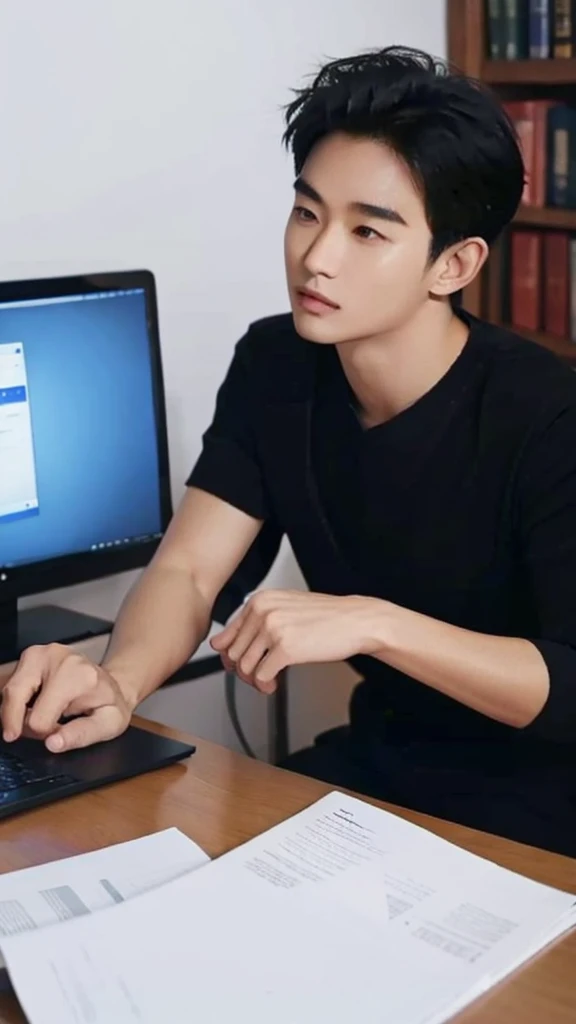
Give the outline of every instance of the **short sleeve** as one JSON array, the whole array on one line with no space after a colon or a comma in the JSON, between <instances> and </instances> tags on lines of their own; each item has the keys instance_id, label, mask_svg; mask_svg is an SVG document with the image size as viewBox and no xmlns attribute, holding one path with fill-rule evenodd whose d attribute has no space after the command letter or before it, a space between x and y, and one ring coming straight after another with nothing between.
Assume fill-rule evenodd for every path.
<instances>
[{"instance_id":1,"label":"short sleeve","mask_svg":"<svg viewBox=\"0 0 576 1024\"><path fill-rule=\"evenodd\" d=\"M267 520L269 512L265 484L257 453L252 412L255 406L255 386L248 368L245 353L247 334L236 346L231 364L224 380L217 393L215 412L210 426L204 434L201 453L186 483L212 494L258 520Z\"/></svg>"},{"instance_id":2,"label":"short sleeve","mask_svg":"<svg viewBox=\"0 0 576 1024\"><path fill-rule=\"evenodd\" d=\"M537 627L536 635L530 638L541 654L548 669L550 684L549 698L541 712L525 731L550 740L576 741L576 402L561 411L525 454L519 478L521 544L529 591L527 596L532 607Z\"/></svg>"}]
</instances>

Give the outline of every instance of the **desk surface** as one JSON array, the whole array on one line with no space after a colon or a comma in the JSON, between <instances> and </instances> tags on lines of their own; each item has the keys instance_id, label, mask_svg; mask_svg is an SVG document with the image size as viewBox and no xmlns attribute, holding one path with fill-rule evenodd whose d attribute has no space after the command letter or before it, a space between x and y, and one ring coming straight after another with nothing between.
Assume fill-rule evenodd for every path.
<instances>
[{"instance_id":1,"label":"desk surface","mask_svg":"<svg viewBox=\"0 0 576 1024\"><path fill-rule=\"evenodd\" d=\"M329 786L284 772L200 740L197 752L189 761L134 779L59 802L0 822L0 873L99 848L176 825L214 858L300 810L329 791ZM571 934L457 1018L459 1024L505 1024L517 1020L525 1024L573 1024L576 1019L576 933ZM576 860L564 858L410 812L402 812L403 816L473 852L544 883L576 893ZM20 1024L25 1020L11 994L0 994L0 1024ZM166 735L187 739L182 733L140 721Z\"/></svg>"}]
</instances>

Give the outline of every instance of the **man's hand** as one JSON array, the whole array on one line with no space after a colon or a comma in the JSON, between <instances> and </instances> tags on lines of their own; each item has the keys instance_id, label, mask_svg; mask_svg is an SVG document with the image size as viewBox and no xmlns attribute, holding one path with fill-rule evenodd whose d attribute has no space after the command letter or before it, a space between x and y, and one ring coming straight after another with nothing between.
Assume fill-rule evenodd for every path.
<instances>
[{"instance_id":1,"label":"man's hand","mask_svg":"<svg viewBox=\"0 0 576 1024\"><path fill-rule=\"evenodd\" d=\"M11 742L23 735L45 741L46 748L54 753L86 746L118 736L128 727L133 710L130 700L122 691L118 683L105 669L94 664L84 657L59 644L31 647L23 653L15 671L3 688L0 713L4 741ZM82 716L64 724L59 724L62 717Z\"/></svg>"},{"instance_id":2,"label":"man's hand","mask_svg":"<svg viewBox=\"0 0 576 1024\"><path fill-rule=\"evenodd\" d=\"M385 602L372 598L340 597L297 591L271 591L261 591L253 596L229 625L211 640L212 647L220 653L225 666L236 671L238 676L264 693L274 693L277 675L286 667L297 664L339 661L360 653L373 654L381 645L382 619Z\"/></svg>"}]
</instances>

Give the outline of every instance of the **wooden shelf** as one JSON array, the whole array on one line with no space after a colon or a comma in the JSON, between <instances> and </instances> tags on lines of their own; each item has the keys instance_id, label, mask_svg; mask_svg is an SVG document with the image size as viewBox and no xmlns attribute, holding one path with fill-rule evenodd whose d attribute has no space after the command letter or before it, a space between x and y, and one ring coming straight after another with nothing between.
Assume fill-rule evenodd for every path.
<instances>
[{"instance_id":1,"label":"wooden shelf","mask_svg":"<svg viewBox=\"0 0 576 1024\"><path fill-rule=\"evenodd\" d=\"M485 60L480 77L486 82L497 85L519 84L534 85L567 85L576 84L576 59L567 59L513 60Z\"/></svg>"},{"instance_id":2,"label":"wooden shelf","mask_svg":"<svg viewBox=\"0 0 576 1024\"><path fill-rule=\"evenodd\" d=\"M448 53L451 62L465 74L490 85L497 97L503 102L521 99L547 100L576 105L576 55L572 58L508 60L491 60L486 51L490 25L488 0L447 0ZM509 303L510 268L507 257L507 241L505 232L502 242L494 245L485 270L465 292L464 307L478 317L485 317L491 322L499 323ZM522 204L512 223L517 227L566 231L576 237L576 209L537 207ZM519 335L548 349L576 370L576 342L550 335L544 331L531 331L505 325ZM527 0L519 7L524 17L529 6ZM539 286L543 292L547 283L544 275Z\"/></svg>"},{"instance_id":3,"label":"wooden shelf","mask_svg":"<svg viewBox=\"0 0 576 1024\"><path fill-rule=\"evenodd\" d=\"M514 223L576 231L576 209L554 208L546 207L544 208L522 205L519 209L514 219Z\"/></svg>"},{"instance_id":4,"label":"wooden shelf","mask_svg":"<svg viewBox=\"0 0 576 1024\"><path fill-rule=\"evenodd\" d=\"M576 344L568 340L553 336L540 331L536 332L530 331L526 329L505 325L511 330L518 334L547 348L565 361L576 364Z\"/></svg>"}]
</instances>

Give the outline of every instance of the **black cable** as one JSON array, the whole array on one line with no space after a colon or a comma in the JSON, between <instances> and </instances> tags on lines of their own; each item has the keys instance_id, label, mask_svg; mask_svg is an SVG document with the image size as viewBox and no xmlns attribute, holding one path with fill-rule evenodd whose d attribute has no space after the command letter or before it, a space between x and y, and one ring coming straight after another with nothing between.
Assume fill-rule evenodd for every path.
<instances>
[{"instance_id":1,"label":"black cable","mask_svg":"<svg viewBox=\"0 0 576 1024\"><path fill-rule=\"evenodd\" d=\"M271 699L272 703L270 711L270 730L272 738L272 763L276 765L281 764L289 754L289 719L288 696L288 672L286 668L278 674L276 691Z\"/></svg>"},{"instance_id":2,"label":"black cable","mask_svg":"<svg viewBox=\"0 0 576 1024\"><path fill-rule=\"evenodd\" d=\"M229 671L225 671L225 697L226 705L233 729L243 750L250 758L257 759L256 755L249 744L241 725L238 712L236 700L236 677L234 673Z\"/></svg>"}]
</instances>

